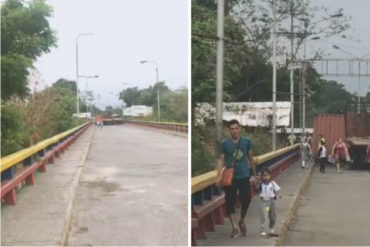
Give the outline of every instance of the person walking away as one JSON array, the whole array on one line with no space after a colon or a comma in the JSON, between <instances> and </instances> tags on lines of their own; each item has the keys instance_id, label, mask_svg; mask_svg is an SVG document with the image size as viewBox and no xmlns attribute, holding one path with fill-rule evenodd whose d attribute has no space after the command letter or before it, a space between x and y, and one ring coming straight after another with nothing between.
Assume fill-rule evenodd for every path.
<instances>
[{"instance_id":1,"label":"person walking away","mask_svg":"<svg viewBox=\"0 0 370 247\"><path fill-rule=\"evenodd\" d=\"M312 147L312 135L308 132L306 132L306 136L308 144Z\"/></svg>"},{"instance_id":2,"label":"person walking away","mask_svg":"<svg viewBox=\"0 0 370 247\"><path fill-rule=\"evenodd\" d=\"M259 194L261 205L260 204L261 226L261 236L266 236L267 235L266 231L265 224L267 220L265 219L269 218L269 236L279 236L275 233L274 228L276 221L276 208L275 201L277 197L281 198L280 193L281 188L279 186L276 182L272 180L271 175L271 171L267 168L263 168L261 173L262 177L262 181L257 183L257 190Z\"/></svg>"},{"instance_id":3,"label":"person walking away","mask_svg":"<svg viewBox=\"0 0 370 247\"><path fill-rule=\"evenodd\" d=\"M342 169L341 168L341 163L344 162L348 161L350 160L347 147L345 143L343 142L341 137L340 136L333 146L332 150L332 154L335 158L337 170L337 173L341 173Z\"/></svg>"},{"instance_id":4,"label":"person walking away","mask_svg":"<svg viewBox=\"0 0 370 247\"><path fill-rule=\"evenodd\" d=\"M320 172L325 173L325 166L327 162L327 150L324 144L326 143L322 140L320 142L319 152L318 150L318 156L320 167Z\"/></svg>"},{"instance_id":5,"label":"person walking away","mask_svg":"<svg viewBox=\"0 0 370 247\"><path fill-rule=\"evenodd\" d=\"M225 195L226 210L231 223L232 228L231 237L235 238L239 236L241 232L244 237L248 231L244 223L251 199L250 181L254 181L256 173L256 170L253 161L252 143L250 139L245 137L240 137L241 128L239 122L236 120L231 120L228 125L230 134L230 137L223 140L221 144L221 154L219 158L217 170L219 175L224 168L232 168L235 159L234 177L231 185L223 187ZM235 212L235 205L237 197L237 191L239 191L239 197L241 204L241 212L240 219L238 223L240 231L237 228L237 224ZM250 171L251 167L254 176L251 176Z\"/></svg>"},{"instance_id":6,"label":"person walking away","mask_svg":"<svg viewBox=\"0 0 370 247\"><path fill-rule=\"evenodd\" d=\"M310 160L311 158L311 148L306 139L304 139L302 144L301 145L302 164L301 165L302 169L304 169Z\"/></svg>"},{"instance_id":7,"label":"person walking away","mask_svg":"<svg viewBox=\"0 0 370 247\"><path fill-rule=\"evenodd\" d=\"M325 137L321 134L319 136L319 140L318 149L319 149L321 145L325 145L326 141ZM322 143L324 144L321 144Z\"/></svg>"},{"instance_id":8,"label":"person walking away","mask_svg":"<svg viewBox=\"0 0 370 247\"><path fill-rule=\"evenodd\" d=\"M296 136L292 133L287 137L288 139L289 146L290 145L294 145L296 141Z\"/></svg>"}]
</instances>

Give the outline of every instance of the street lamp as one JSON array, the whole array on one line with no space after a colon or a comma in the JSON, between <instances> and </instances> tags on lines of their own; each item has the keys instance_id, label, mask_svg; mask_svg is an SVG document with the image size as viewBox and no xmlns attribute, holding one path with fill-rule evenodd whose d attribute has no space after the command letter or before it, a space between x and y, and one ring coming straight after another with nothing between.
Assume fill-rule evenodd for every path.
<instances>
[{"instance_id":1,"label":"street lamp","mask_svg":"<svg viewBox=\"0 0 370 247\"><path fill-rule=\"evenodd\" d=\"M80 37L84 36L93 35L93 33L81 33L77 35L76 40L76 92L77 97L76 104L76 108L77 118L79 114L79 100L78 83L79 74L78 69L78 41Z\"/></svg>"},{"instance_id":2,"label":"street lamp","mask_svg":"<svg viewBox=\"0 0 370 247\"><path fill-rule=\"evenodd\" d=\"M144 60L140 61L141 64L148 63L154 63L156 66L156 73L157 83L159 82L158 67L158 65L156 61L153 61ZM160 101L159 90L157 87L157 93L158 109L158 122L160 122Z\"/></svg>"},{"instance_id":3,"label":"street lamp","mask_svg":"<svg viewBox=\"0 0 370 247\"><path fill-rule=\"evenodd\" d=\"M100 78L99 77L98 75L90 76L80 75L77 77L82 78L86 78L86 90L85 95L86 93L86 98L87 100L88 88L88 79L96 78ZM87 101L86 103L86 112L89 112L88 107Z\"/></svg>"}]
</instances>

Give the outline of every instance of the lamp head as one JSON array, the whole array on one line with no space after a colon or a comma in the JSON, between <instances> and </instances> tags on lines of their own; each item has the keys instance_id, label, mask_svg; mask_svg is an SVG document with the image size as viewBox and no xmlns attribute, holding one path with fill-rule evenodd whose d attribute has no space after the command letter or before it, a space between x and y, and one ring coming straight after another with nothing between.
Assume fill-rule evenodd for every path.
<instances>
[{"instance_id":1,"label":"lamp head","mask_svg":"<svg viewBox=\"0 0 370 247\"><path fill-rule=\"evenodd\" d=\"M139 62L142 64L148 62L145 60L143 60Z\"/></svg>"}]
</instances>

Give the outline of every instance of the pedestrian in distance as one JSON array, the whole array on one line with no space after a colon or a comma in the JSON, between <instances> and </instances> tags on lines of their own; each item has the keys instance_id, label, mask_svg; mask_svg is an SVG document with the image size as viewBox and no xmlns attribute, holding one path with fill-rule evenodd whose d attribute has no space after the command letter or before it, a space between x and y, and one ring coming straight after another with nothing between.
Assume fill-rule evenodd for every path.
<instances>
[{"instance_id":1,"label":"pedestrian in distance","mask_svg":"<svg viewBox=\"0 0 370 247\"><path fill-rule=\"evenodd\" d=\"M326 149L324 140L321 140L320 143L320 145L318 153L318 158L320 166L320 172L325 173L325 166L327 162L327 149Z\"/></svg>"},{"instance_id":2,"label":"pedestrian in distance","mask_svg":"<svg viewBox=\"0 0 370 247\"><path fill-rule=\"evenodd\" d=\"M231 223L232 228L231 237L234 238L238 237L241 233L244 237L247 232L245 220L251 199L251 195L250 182L254 182L256 173L256 170L253 161L252 143L250 139L245 137L240 136L241 126L237 120L231 120L228 125L230 136L222 141L221 146L221 153L218 161L217 170L218 174L220 174L224 168L230 168L235 166L233 180L231 186L224 186L226 210ZM241 203L241 212L240 219L237 223L235 211L235 205L237 198L237 191L239 191L239 199ZM240 231L236 228L238 223ZM249 174L251 169L253 175Z\"/></svg>"},{"instance_id":3,"label":"pedestrian in distance","mask_svg":"<svg viewBox=\"0 0 370 247\"><path fill-rule=\"evenodd\" d=\"M294 145L296 141L296 136L292 133L287 137L289 145Z\"/></svg>"},{"instance_id":4,"label":"pedestrian in distance","mask_svg":"<svg viewBox=\"0 0 370 247\"><path fill-rule=\"evenodd\" d=\"M306 132L306 137L307 141L312 148L312 135L308 132Z\"/></svg>"},{"instance_id":5,"label":"pedestrian in distance","mask_svg":"<svg viewBox=\"0 0 370 247\"><path fill-rule=\"evenodd\" d=\"M370 172L370 143L367 147L366 154L366 158L365 162L367 165L369 169L369 174Z\"/></svg>"},{"instance_id":6,"label":"pedestrian in distance","mask_svg":"<svg viewBox=\"0 0 370 247\"><path fill-rule=\"evenodd\" d=\"M277 183L273 181L271 175L271 171L267 168L263 168L261 172L262 180L256 183L256 188L259 193L260 200L261 204L260 206L261 224L261 236L267 236L266 229L265 225L268 217L269 220L269 236L279 236L275 233L274 228L276 221L276 208L275 201L278 197L281 198L280 191L281 189Z\"/></svg>"},{"instance_id":7,"label":"pedestrian in distance","mask_svg":"<svg viewBox=\"0 0 370 247\"><path fill-rule=\"evenodd\" d=\"M341 165L342 163L350 161L350 159L347 146L346 145L343 141L341 137L339 137L337 141L338 142L335 142L332 148L332 154L335 158L336 168L337 166L337 171L338 175L342 170Z\"/></svg>"},{"instance_id":8,"label":"pedestrian in distance","mask_svg":"<svg viewBox=\"0 0 370 247\"><path fill-rule=\"evenodd\" d=\"M319 140L318 149L319 149L321 145L325 145L326 141L325 137L321 134L319 136Z\"/></svg>"},{"instance_id":9,"label":"pedestrian in distance","mask_svg":"<svg viewBox=\"0 0 370 247\"><path fill-rule=\"evenodd\" d=\"M311 160L311 156L312 152L311 151L311 147L307 141L306 138L304 138L302 143L301 144L301 155L302 159L301 168L303 169L307 166L309 161Z\"/></svg>"}]
</instances>

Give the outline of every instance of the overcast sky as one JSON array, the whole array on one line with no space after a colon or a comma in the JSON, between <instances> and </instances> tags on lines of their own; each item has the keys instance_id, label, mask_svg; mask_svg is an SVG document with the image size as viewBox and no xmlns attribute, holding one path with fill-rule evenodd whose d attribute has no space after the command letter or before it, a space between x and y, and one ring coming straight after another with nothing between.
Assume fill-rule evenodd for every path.
<instances>
[{"instance_id":1,"label":"overcast sky","mask_svg":"<svg viewBox=\"0 0 370 247\"><path fill-rule=\"evenodd\" d=\"M52 27L56 32L58 39L58 47L52 49L50 53L39 58L36 64L42 84L50 85L60 78L76 80L75 48L76 37L79 33L92 32L93 36L84 36L79 39L79 75L99 75L99 79L89 79L89 89L93 89L95 96L101 95L96 102L99 107L110 105L119 106L120 102L115 94L124 87L136 86L144 88L154 84L156 80L155 64L139 64L140 60L156 60L159 65L159 81L165 80L167 85L173 90L188 85L189 37L189 13L190 1L184 0L68 0L49 0L46 2L54 8L54 14L50 21ZM308 58L315 48L321 48L331 55L327 57L351 58L350 53L357 57L370 56L370 0L311 0L312 5L325 6L334 9L343 8L345 15L352 16L351 30L346 33L352 35L353 39L330 38L326 40L308 41ZM358 78L341 78L327 77L327 79L333 79L345 85L347 90L353 93L358 91ZM370 84L370 78L360 78L361 86L360 92L363 97L369 90ZM86 80L81 78L79 84L80 89L84 90L86 86ZM339 46L341 50L333 49L333 44Z\"/></svg>"},{"instance_id":2,"label":"overcast sky","mask_svg":"<svg viewBox=\"0 0 370 247\"><path fill-rule=\"evenodd\" d=\"M79 33L94 33L90 36L83 36L79 38L79 75L99 75L99 79L89 79L88 87L93 90L95 96L100 95L96 102L99 108L109 105L120 106L116 93L126 87L136 86L140 88L145 88L156 83L155 63L140 64L140 60L155 60L159 66L159 80L164 81L172 89L177 89L188 86L188 61L189 57L188 48L188 0L111 0L107 1L99 0L48 0L47 2L55 11L50 21L51 28L55 30L58 41L58 47L52 49L50 53L44 55L38 59L36 66L41 80L40 87L44 84L50 85L61 77L71 80L76 80L76 38ZM79 88L85 91L86 79L80 78L79 83Z\"/></svg>"},{"instance_id":3,"label":"overcast sky","mask_svg":"<svg viewBox=\"0 0 370 247\"><path fill-rule=\"evenodd\" d=\"M352 39L333 38L329 38L324 41L316 40L308 42L308 47L312 50L319 47L331 54L327 58L344 58L365 57L370 59L370 0L311 0L312 4L319 6L326 6L333 10L343 8L344 15L353 17L350 22L351 30L346 32L348 34L352 36ZM326 79L332 79L344 84L347 90L353 93L358 91L358 77L344 77L340 78L330 77L326 77ZM368 91L369 93L370 85L370 77L362 77L360 80L360 95L364 97ZM339 68L344 71L348 71L348 63L346 64L341 64ZM362 74L366 72L366 66L364 62L361 65ZM339 49L334 49L333 44L341 48ZM370 62L368 65L368 70L370 73ZM356 68L353 69L357 72Z\"/></svg>"}]
</instances>

